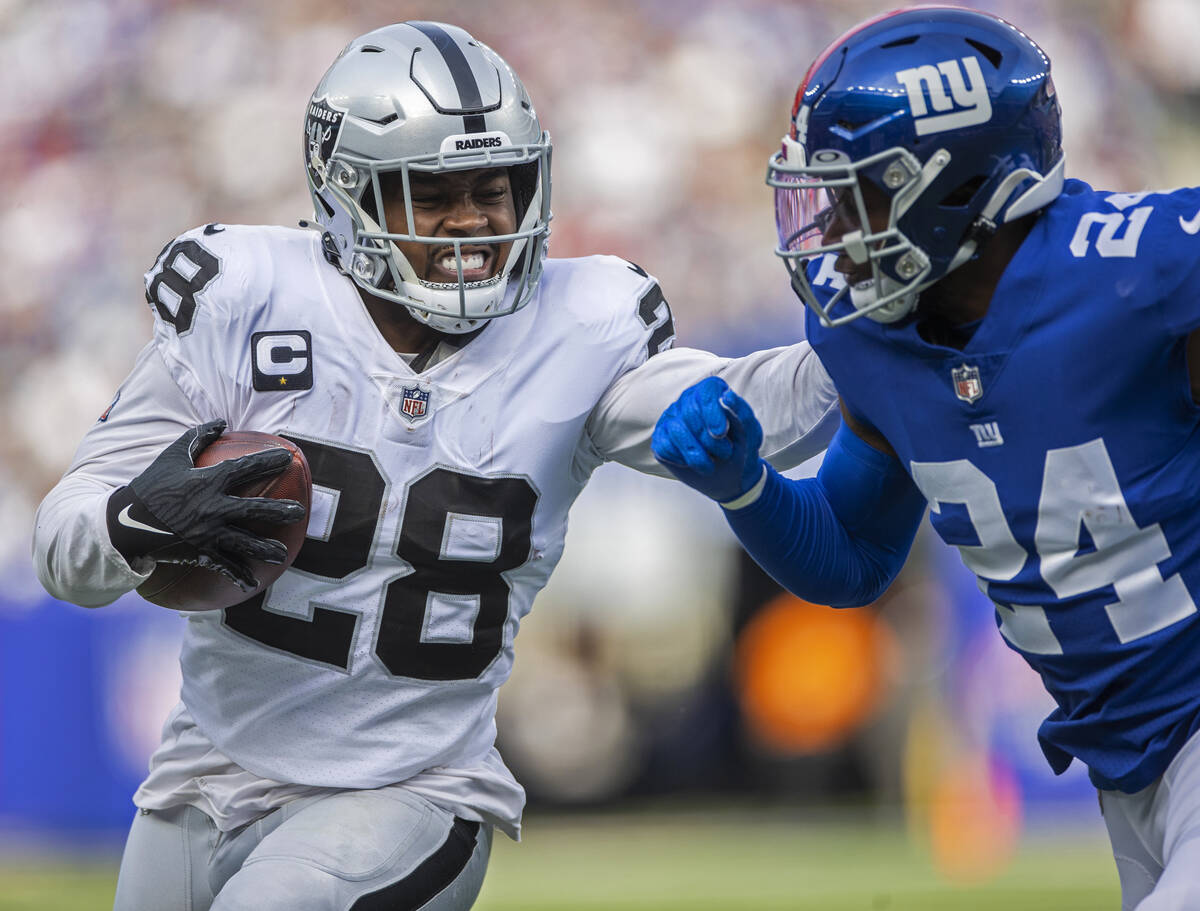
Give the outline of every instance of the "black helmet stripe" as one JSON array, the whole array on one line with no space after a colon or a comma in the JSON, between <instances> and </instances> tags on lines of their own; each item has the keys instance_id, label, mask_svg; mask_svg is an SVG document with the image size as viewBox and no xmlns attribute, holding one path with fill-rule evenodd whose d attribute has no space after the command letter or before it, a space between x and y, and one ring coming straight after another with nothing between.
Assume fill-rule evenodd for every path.
<instances>
[{"instance_id":1,"label":"black helmet stripe","mask_svg":"<svg viewBox=\"0 0 1200 911\"><path fill-rule=\"evenodd\" d=\"M449 34L439 25L429 22L411 22L406 23L426 35L441 54L454 82L459 98L461 110L479 109L483 107L479 86L471 67L461 49ZM485 116L481 113L463 115L465 133L486 132Z\"/></svg>"}]
</instances>

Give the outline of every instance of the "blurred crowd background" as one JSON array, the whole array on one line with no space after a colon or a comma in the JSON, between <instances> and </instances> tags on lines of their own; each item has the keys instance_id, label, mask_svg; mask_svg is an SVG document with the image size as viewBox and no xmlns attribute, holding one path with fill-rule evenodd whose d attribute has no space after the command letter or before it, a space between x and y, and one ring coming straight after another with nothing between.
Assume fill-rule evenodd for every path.
<instances>
[{"instance_id":1,"label":"blurred crowd background","mask_svg":"<svg viewBox=\"0 0 1200 911\"><path fill-rule=\"evenodd\" d=\"M0 150L0 426L0 831L38 831L55 839L125 829L131 794L179 686L175 650L182 620L130 596L106 611L89 612L48 599L33 577L28 554L33 510L67 465L79 437L105 408L151 328L140 279L165 241L205 222L292 224L310 214L301 161L301 122L309 93L343 44L362 31L400 19L435 19L465 26L516 67L555 143L552 256L615 252L658 276L676 315L680 343L733 355L798 339L803 315L772 252L775 231L764 165L785 130L796 86L816 52L851 24L893 5L861 0L560 0L288 2L249 0L0 0ZM783 596L738 553L714 506L668 483L605 466L576 506L563 563L518 640L516 671L501 697L501 747L536 806L587 807L708 798L803 806L839 802L904 811L948 875L987 875L1027 821L1049 808L1095 815L1094 799L1079 768L1052 780L1036 747L1035 726L1048 709L1038 681L996 635L990 609L954 556L924 532L909 567L881 603L858 612L831 612ZM1018 24L1049 51L1064 112L1069 175L1127 192L1196 183L1200 153L1200 5L1192 0L1011 0L977 4Z\"/></svg>"}]
</instances>

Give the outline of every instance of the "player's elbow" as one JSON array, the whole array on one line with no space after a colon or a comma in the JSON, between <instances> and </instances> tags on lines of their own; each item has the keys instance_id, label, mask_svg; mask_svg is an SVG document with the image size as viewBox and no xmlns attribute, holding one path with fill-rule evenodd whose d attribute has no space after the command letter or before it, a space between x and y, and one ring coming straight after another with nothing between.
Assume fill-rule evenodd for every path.
<instances>
[{"instance_id":1,"label":"player's elbow","mask_svg":"<svg viewBox=\"0 0 1200 911\"><path fill-rule=\"evenodd\" d=\"M874 603L884 595L900 572L907 558L908 547L894 550L880 547L865 547L860 550L859 570L857 580L851 598L833 607L861 607Z\"/></svg>"},{"instance_id":2,"label":"player's elbow","mask_svg":"<svg viewBox=\"0 0 1200 911\"><path fill-rule=\"evenodd\" d=\"M141 578L130 569L109 558L84 510L63 510L49 496L42 504L35 518L32 539L32 559L37 578L47 592L56 599L89 608L101 607L111 603L135 585Z\"/></svg>"},{"instance_id":3,"label":"player's elbow","mask_svg":"<svg viewBox=\"0 0 1200 911\"><path fill-rule=\"evenodd\" d=\"M89 609L94 609L104 607L114 602L117 596L107 596L102 600L96 600L94 593L81 590L62 589L56 592L47 586L48 593L58 601Z\"/></svg>"},{"instance_id":4,"label":"player's elbow","mask_svg":"<svg viewBox=\"0 0 1200 911\"><path fill-rule=\"evenodd\" d=\"M101 592L80 584L84 575L71 565L70 557L53 537L39 541L35 530L33 562L37 578L47 593L57 600L88 608L103 607L113 602L120 593Z\"/></svg>"},{"instance_id":5,"label":"player's elbow","mask_svg":"<svg viewBox=\"0 0 1200 911\"><path fill-rule=\"evenodd\" d=\"M840 561L826 565L826 571L811 575L799 584L785 585L794 593L808 601L836 608L852 608L870 605L883 596L897 576L904 563L905 553L883 551L858 542L843 553Z\"/></svg>"},{"instance_id":6,"label":"player's elbow","mask_svg":"<svg viewBox=\"0 0 1200 911\"><path fill-rule=\"evenodd\" d=\"M841 597L829 599L828 606L839 609L864 607L872 604L879 600L886 592L890 586L892 578L875 580L868 584L862 586L850 593Z\"/></svg>"},{"instance_id":7,"label":"player's elbow","mask_svg":"<svg viewBox=\"0 0 1200 911\"><path fill-rule=\"evenodd\" d=\"M806 600L839 609L864 607L873 604L883 596L890 586L892 578L873 578L826 589L822 592L810 592L807 596L801 595Z\"/></svg>"}]
</instances>

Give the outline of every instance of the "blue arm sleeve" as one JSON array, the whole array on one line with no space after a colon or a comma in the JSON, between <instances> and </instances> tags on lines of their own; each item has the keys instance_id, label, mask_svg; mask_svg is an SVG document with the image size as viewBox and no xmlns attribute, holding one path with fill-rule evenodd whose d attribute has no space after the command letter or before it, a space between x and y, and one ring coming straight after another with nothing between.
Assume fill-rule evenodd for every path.
<instances>
[{"instance_id":1,"label":"blue arm sleeve","mask_svg":"<svg viewBox=\"0 0 1200 911\"><path fill-rule=\"evenodd\" d=\"M873 602L886 590L905 562L927 502L896 459L871 447L843 424L828 449L816 479L788 480L768 466L764 491L754 503L742 509L725 511L727 521L749 554L772 577L791 592L814 603L839 607L857 606Z\"/></svg>"}]
</instances>

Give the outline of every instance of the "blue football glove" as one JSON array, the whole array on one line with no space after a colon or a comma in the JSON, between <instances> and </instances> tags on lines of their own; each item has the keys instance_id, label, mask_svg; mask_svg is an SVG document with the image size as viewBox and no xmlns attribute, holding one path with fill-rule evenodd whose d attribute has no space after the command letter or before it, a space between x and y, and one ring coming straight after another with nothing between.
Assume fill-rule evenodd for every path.
<instances>
[{"instance_id":1,"label":"blue football glove","mask_svg":"<svg viewBox=\"0 0 1200 911\"><path fill-rule=\"evenodd\" d=\"M735 501L756 486L762 477L764 464L758 453L763 439L762 429L749 404L730 389L726 382L718 377L709 377L690 387L660 415L651 439L651 448L654 455L679 480L720 503Z\"/></svg>"}]
</instances>

